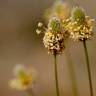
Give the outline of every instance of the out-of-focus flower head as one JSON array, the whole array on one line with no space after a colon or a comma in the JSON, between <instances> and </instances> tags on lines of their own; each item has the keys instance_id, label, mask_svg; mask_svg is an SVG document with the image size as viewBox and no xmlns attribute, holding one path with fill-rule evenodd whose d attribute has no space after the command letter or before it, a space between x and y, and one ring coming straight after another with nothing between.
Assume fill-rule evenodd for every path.
<instances>
[{"instance_id":1,"label":"out-of-focus flower head","mask_svg":"<svg viewBox=\"0 0 96 96\"><path fill-rule=\"evenodd\" d=\"M33 87L34 82L36 78L36 72L31 68L26 68L25 66L21 65L16 65L14 69L14 73L15 77L11 80L10 81L9 83L10 87L18 90L27 90Z\"/></svg>"},{"instance_id":2,"label":"out-of-focus flower head","mask_svg":"<svg viewBox=\"0 0 96 96\"><path fill-rule=\"evenodd\" d=\"M48 29L47 27L43 40L43 42L46 49L47 47L48 53L55 54L61 54L63 51L65 47L64 45L65 35L65 30L62 29L62 26L59 18L57 17L52 17L49 21L48 25Z\"/></svg>"},{"instance_id":3,"label":"out-of-focus flower head","mask_svg":"<svg viewBox=\"0 0 96 96\"><path fill-rule=\"evenodd\" d=\"M80 41L84 40L91 39L93 32L93 25L94 19L91 19L88 15L87 17L84 11L81 7L77 7L77 6L73 8L71 16L66 26L66 28L68 31L70 35L70 37L74 39L75 40L82 40Z\"/></svg>"},{"instance_id":4,"label":"out-of-focus flower head","mask_svg":"<svg viewBox=\"0 0 96 96\"><path fill-rule=\"evenodd\" d=\"M67 19L70 15L70 9L69 5L65 2L61 1L56 1L53 5L53 6L46 10L44 16L45 14L45 19L48 21L51 17L55 16L61 19L62 20L63 20Z\"/></svg>"}]
</instances>

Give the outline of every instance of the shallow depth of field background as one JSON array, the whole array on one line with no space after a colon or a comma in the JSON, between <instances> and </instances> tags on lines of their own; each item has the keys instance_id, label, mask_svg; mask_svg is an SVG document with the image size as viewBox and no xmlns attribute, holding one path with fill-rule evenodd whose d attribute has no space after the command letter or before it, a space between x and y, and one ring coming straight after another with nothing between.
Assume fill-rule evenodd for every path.
<instances>
[{"instance_id":1,"label":"shallow depth of field background","mask_svg":"<svg viewBox=\"0 0 96 96\"><path fill-rule=\"evenodd\" d=\"M35 85L33 90L35 95L36 96L55 96L54 68L53 61L53 57L48 55L46 50L43 45L42 41L43 35L38 36L35 32L36 26L38 21L43 21L43 16L44 10L53 4L54 0L0 0L0 96L27 96L26 92L22 92L10 89L8 85L8 80L10 80L13 76L13 70L12 72L13 67L17 64L24 64L29 66L32 65L38 72L38 77ZM84 53L83 44L80 42L73 42L71 39L70 43L66 44L67 45L63 55L59 56L58 57L58 65L59 77L59 81L61 96L72 96L72 90L69 71L68 68L68 63L73 64L70 62L73 62L74 67L76 75L79 96L89 96L89 90L88 79L87 74L85 57ZM96 29L95 27L94 32L95 34L93 39L87 42L88 49L90 57L90 61L92 72L92 77L94 88L94 96L96 95L96 44ZM87 12L87 14L96 19L96 1L94 0L74 0L75 3L77 3L83 7ZM72 5L74 4L72 0L68 0L68 2Z\"/></svg>"}]
</instances>

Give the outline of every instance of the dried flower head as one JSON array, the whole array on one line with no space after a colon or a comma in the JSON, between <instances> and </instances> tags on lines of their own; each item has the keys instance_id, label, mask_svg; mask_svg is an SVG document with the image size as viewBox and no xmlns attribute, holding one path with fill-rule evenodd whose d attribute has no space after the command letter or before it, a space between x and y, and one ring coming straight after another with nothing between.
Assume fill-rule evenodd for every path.
<instances>
[{"instance_id":1,"label":"dried flower head","mask_svg":"<svg viewBox=\"0 0 96 96\"><path fill-rule=\"evenodd\" d=\"M25 66L21 65L17 65L14 70L15 75L14 73L15 76L16 77L9 82L10 87L18 90L26 90L32 88L33 84L35 80L35 74L34 76L35 72L35 71L30 68L27 69Z\"/></svg>"},{"instance_id":2,"label":"dried flower head","mask_svg":"<svg viewBox=\"0 0 96 96\"><path fill-rule=\"evenodd\" d=\"M76 9L74 8L72 13L73 13L70 19L69 18L69 22L66 26L66 30L67 29L70 35L70 37L74 39L75 40L86 40L91 38L93 33L93 25L94 19L92 19L88 16L85 16L84 12L81 8L80 10L80 6L79 9L77 6Z\"/></svg>"},{"instance_id":3,"label":"dried flower head","mask_svg":"<svg viewBox=\"0 0 96 96\"><path fill-rule=\"evenodd\" d=\"M55 16L61 19L62 20L63 20L69 17L70 15L70 9L69 5L65 2L61 1L56 1L51 8L47 9L45 13L45 19L49 20L51 17Z\"/></svg>"},{"instance_id":4,"label":"dried flower head","mask_svg":"<svg viewBox=\"0 0 96 96\"><path fill-rule=\"evenodd\" d=\"M57 54L61 54L63 51L65 47L64 46L64 39L65 41L64 35L65 33L62 29L61 23L59 19L56 17L52 17L49 21L48 28L45 33L43 40L43 41L45 48L49 49L48 50L48 53L55 54L53 53Z\"/></svg>"}]
</instances>

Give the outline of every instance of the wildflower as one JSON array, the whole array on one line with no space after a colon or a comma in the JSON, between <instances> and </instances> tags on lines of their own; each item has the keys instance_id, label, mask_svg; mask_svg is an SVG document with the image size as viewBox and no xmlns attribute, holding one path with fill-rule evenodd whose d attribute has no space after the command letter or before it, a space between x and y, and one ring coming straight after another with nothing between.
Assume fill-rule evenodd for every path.
<instances>
[{"instance_id":1,"label":"wildflower","mask_svg":"<svg viewBox=\"0 0 96 96\"><path fill-rule=\"evenodd\" d=\"M51 17L55 16L61 19L62 20L64 20L70 16L70 8L68 4L62 1L56 1L52 7L46 10L45 15L45 19L49 20Z\"/></svg>"},{"instance_id":2,"label":"wildflower","mask_svg":"<svg viewBox=\"0 0 96 96\"><path fill-rule=\"evenodd\" d=\"M28 69L24 67L26 66L21 65L17 65L14 70L15 75L14 73L15 77L15 78L11 80L10 81L9 83L10 87L18 90L26 90L32 88L35 80L34 76L35 77L34 73L35 71L30 68Z\"/></svg>"},{"instance_id":3,"label":"wildflower","mask_svg":"<svg viewBox=\"0 0 96 96\"><path fill-rule=\"evenodd\" d=\"M44 36L43 41L45 48L46 48L48 49L48 53L54 54L54 52L57 54L61 54L63 51L65 47L64 46L64 39L65 41L64 35L65 34L63 29L62 31L62 28L60 20L56 17L52 17L49 21L48 28L46 31Z\"/></svg>"},{"instance_id":4,"label":"wildflower","mask_svg":"<svg viewBox=\"0 0 96 96\"><path fill-rule=\"evenodd\" d=\"M66 25L66 29L67 29L70 35L70 37L74 39L75 40L82 40L80 41L84 40L91 39L93 32L93 25L94 19L92 19L88 16L86 16L82 8L78 7L74 8L73 7L72 15L70 19L68 24Z\"/></svg>"}]
</instances>

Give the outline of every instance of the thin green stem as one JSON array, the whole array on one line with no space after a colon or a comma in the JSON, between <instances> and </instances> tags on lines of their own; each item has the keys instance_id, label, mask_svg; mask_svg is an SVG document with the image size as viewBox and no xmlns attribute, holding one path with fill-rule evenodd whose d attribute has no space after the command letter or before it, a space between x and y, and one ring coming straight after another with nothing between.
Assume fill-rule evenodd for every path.
<instances>
[{"instance_id":1,"label":"thin green stem","mask_svg":"<svg viewBox=\"0 0 96 96\"><path fill-rule=\"evenodd\" d=\"M73 96L78 96L77 91L76 79L74 69L72 63L70 65L68 62L68 64L70 75L71 80L72 84Z\"/></svg>"},{"instance_id":2,"label":"thin green stem","mask_svg":"<svg viewBox=\"0 0 96 96\"><path fill-rule=\"evenodd\" d=\"M30 89L29 89L25 92L27 92L28 96L34 96L33 91Z\"/></svg>"},{"instance_id":3,"label":"thin green stem","mask_svg":"<svg viewBox=\"0 0 96 96\"><path fill-rule=\"evenodd\" d=\"M76 79L74 67L70 54L69 50L70 51L68 48L67 48L65 52L66 52L66 57L68 64L68 68L70 76L70 78L72 86L73 96L78 96L78 92L77 88Z\"/></svg>"},{"instance_id":4,"label":"thin green stem","mask_svg":"<svg viewBox=\"0 0 96 96\"><path fill-rule=\"evenodd\" d=\"M55 71L54 69L55 73L55 77L56 89L56 95L59 96L59 88L58 81L58 77L57 64L57 57L56 59L57 55L55 53L54 56L54 65L55 69L54 67Z\"/></svg>"},{"instance_id":5,"label":"thin green stem","mask_svg":"<svg viewBox=\"0 0 96 96\"><path fill-rule=\"evenodd\" d=\"M90 96L93 96L93 89L92 82L91 73L89 61L87 48L85 39L83 42L85 54L86 56L86 60L88 73L89 82L90 92Z\"/></svg>"}]
</instances>

